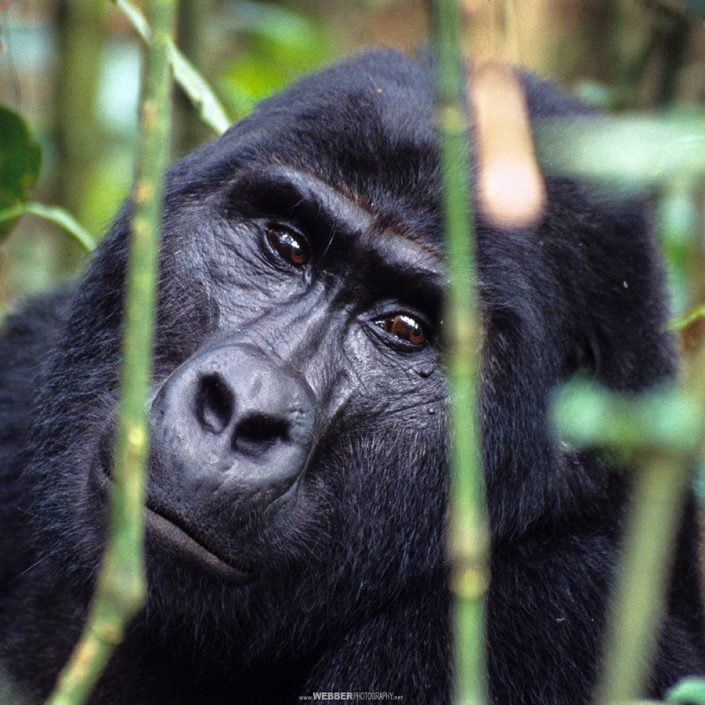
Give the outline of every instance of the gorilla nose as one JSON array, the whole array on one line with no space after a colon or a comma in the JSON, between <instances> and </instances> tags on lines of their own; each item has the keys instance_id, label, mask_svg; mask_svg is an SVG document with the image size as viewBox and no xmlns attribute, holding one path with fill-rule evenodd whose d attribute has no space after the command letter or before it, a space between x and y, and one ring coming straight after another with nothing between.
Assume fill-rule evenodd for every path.
<instances>
[{"instance_id":1,"label":"gorilla nose","mask_svg":"<svg viewBox=\"0 0 705 705\"><path fill-rule=\"evenodd\" d=\"M263 376L263 369L249 370L249 379L234 378L230 383L220 372L209 372L198 379L194 402L195 416L203 432L216 435L227 434L233 452L252 457L262 456L278 442L289 443L289 430L296 414L300 414L304 411L296 408L282 409L284 399L279 398L280 388L275 389L273 394L266 387L274 379L274 375ZM255 390L252 398L235 392L235 384L255 380ZM247 370L241 370L239 374L247 374Z\"/></svg>"},{"instance_id":2,"label":"gorilla nose","mask_svg":"<svg viewBox=\"0 0 705 705\"><path fill-rule=\"evenodd\" d=\"M274 361L261 350L250 345L224 345L196 355L176 370L162 386L152 405L152 449L157 471L171 473L171 482L183 485L182 489L196 488L206 490L226 486L250 493L272 490L267 495L283 493L298 478L304 467L313 443L316 423L316 407L314 394L301 374L286 364Z\"/></svg>"}]
</instances>

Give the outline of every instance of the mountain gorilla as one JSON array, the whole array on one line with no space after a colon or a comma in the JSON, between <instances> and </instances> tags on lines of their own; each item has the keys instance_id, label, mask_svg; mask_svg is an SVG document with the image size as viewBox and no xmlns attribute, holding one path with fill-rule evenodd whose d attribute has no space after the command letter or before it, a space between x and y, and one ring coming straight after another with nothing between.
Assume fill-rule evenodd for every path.
<instances>
[{"instance_id":1,"label":"mountain gorilla","mask_svg":"<svg viewBox=\"0 0 705 705\"><path fill-rule=\"evenodd\" d=\"M93 696L94 705L293 704L322 691L352 693L347 699L396 699L414 705L449 703L451 600L444 552L448 471L442 308L444 275L437 134L433 122L429 71L396 52L378 51L359 56L302 81L270 100L219 139L173 166L167 176L151 413L152 441L146 511L148 602L116 653ZM548 393L579 368L615 389L637 391L674 374L674 343L663 331L667 319L662 270L648 217L639 203L596 204L577 182L547 179L548 204L539 226L503 233L477 215L479 282L483 327L481 412L492 543L488 646L492 703L507 705L577 705L589 702L628 489L626 477L560 444L547 429ZM0 635L0 668L31 704L46 696L80 633L100 562L110 485L128 227L128 204L77 285L32 303L7 321L0 343ZM676 569L650 692L657 695L683 675L704 671L694 509L691 503L680 536ZM522 77L532 118L574 114L584 110L545 83Z\"/></svg>"}]
</instances>

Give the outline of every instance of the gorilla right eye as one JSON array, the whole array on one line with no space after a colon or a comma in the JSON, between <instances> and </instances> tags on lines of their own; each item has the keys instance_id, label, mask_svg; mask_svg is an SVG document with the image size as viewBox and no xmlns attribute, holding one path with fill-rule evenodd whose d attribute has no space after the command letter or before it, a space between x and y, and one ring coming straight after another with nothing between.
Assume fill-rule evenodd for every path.
<instances>
[{"instance_id":1,"label":"gorilla right eye","mask_svg":"<svg viewBox=\"0 0 705 705\"><path fill-rule=\"evenodd\" d=\"M266 234L267 241L274 252L283 260L287 263L296 267L301 267L307 264L310 260L310 249L308 243L302 235L291 228L280 224L268 224Z\"/></svg>"},{"instance_id":2,"label":"gorilla right eye","mask_svg":"<svg viewBox=\"0 0 705 705\"><path fill-rule=\"evenodd\" d=\"M401 313L396 313L377 320L375 324L387 333L415 347L423 347L427 341L427 334L423 325L410 315Z\"/></svg>"}]
</instances>

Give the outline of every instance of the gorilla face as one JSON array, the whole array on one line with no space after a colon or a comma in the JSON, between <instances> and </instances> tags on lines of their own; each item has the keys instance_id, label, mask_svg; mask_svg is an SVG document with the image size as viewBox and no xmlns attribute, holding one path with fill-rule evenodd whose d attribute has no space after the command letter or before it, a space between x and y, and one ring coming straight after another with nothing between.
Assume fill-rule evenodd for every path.
<instances>
[{"instance_id":1,"label":"gorilla face","mask_svg":"<svg viewBox=\"0 0 705 705\"><path fill-rule=\"evenodd\" d=\"M396 53L374 53L309 78L268 101L219 140L172 167L167 177L151 418L152 445L147 496L147 548L152 605L170 615L227 604L227 616L255 614L253 603L271 608L299 592L329 606L350 592L351 575L364 575L344 609L353 613L382 603L403 586L444 574L443 538L447 479L444 373L441 366L443 262L437 147L429 74ZM657 268L639 206L597 210L576 185L548 181L549 207L536 232L501 233L477 215L479 282L485 331L482 408L489 503L495 534L511 533L553 507L580 506L597 487L589 474L562 474L556 446L545 427L548 392L574 370L586 340L600 362L599 376L627 387L640 385L644 366L629 360L630 333L624 333L619 356L609 351L620 318L644 317L635 295L651 300L650 318L662 317ZM125 210L98 253L71 304L71 314L48 373L38 440L37 470L51 521L40 523L53 537L41 542L71 552L70 566L85 576L95 574L110 479L124 268L129 209ZM530 109L552 114L575 106L527 80ZM670 367L670 347L658 340L653 346L654 377ZM195 581L217 591L218 600L192 587ZM620 282L629 278L628 299ZM629 272L621 263L630 251Z\"/></svg>"},{"instance_id":2,"label":"gorilla face","mask_svg":"<svg viewBox=\"0 0 705 705\"><path fill-rule=\"evenodd\" d=\"M169 266L183 271L180 280L200 276L210 314L210 328L200 334L196 351L178 351L179 364L164 365L155 384L151 412L152 452L149 467L147 526L151 560L192 563L195 571L207 571L234 584L256 584L262 577L291 570L287 558L305 556L344 526L346 514L359 512L372 495L363 487L381 483L386 454L407 462L395 468L386 491L391 500L395 486L417 472L417 457L438 445L444 393L439 361L442 254L418 236L376 222L374 215L335 188L300 169L267 166L241 169L229 184L202 202L185 204L171 214L164 247ZM93 474L99 487L109 488L111 431L106 430ZM387 501L364 508L382 522L400 512ZM361 468L349 452L356 442L371 450ZM169 319L175 304L162 296L161 319ZM351 475L360 476L362 496L350 492ZM333 486L341 489L335 504L325 501Z\"/></svg>"}]
</instances>

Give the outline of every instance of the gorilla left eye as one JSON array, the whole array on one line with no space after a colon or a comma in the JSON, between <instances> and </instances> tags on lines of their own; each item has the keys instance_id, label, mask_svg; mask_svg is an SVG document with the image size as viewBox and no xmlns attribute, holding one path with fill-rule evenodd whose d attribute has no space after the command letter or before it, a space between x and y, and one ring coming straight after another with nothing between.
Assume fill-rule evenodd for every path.
<instances>
[{"instance_id":1,"label":"gorilla left eye","mask_svg":"<svg viewBox=\"0 0 705 705\"><path fill-rule=\"evenodd\" d=\"M310 260L310 249L308 244L304 237L299 233L292 229L279 224L271 224L267 226L266 235L267 240L273 251L288 264L298 267L305 266Z\"/></svg>"},{"instance_id":2,"label":"gorilla left eye","mask_svg":"<svg viewBox=\"0 0 705 705\"><path fill-rule=\"evenodd\" d=\"M417 347L421 347L425 345L427 341L427 335L424 326L418 321L408 314L397 313L374 321L375 325L381 328L387 333L398 338L411 345Z\"/></svg>"}]
</instances>

